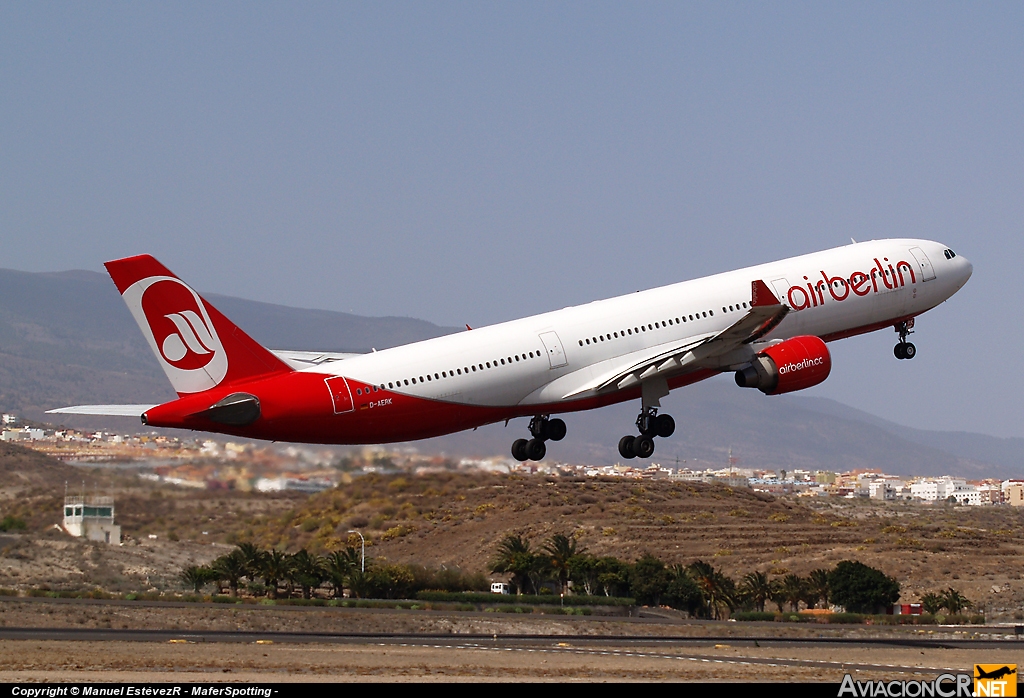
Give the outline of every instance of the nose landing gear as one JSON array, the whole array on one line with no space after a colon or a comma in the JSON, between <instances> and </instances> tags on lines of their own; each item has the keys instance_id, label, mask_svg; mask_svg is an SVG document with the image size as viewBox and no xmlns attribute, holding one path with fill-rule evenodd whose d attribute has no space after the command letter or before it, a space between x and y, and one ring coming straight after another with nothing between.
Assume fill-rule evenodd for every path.
<instances>
[{"instance_id":1,"label":"nose landing gear","mask_svg":"<svg viewBox=\"0 0 1024 698\"><path fill-rule=\"evenodd\" d=\"M894 346L894 354L897 359L913 359L916 355L916 348L914 344L906 341L908 335L913 333L914 319L909 320L895 325L894 328L899 335L899 343Z\"/></svg>"},{"instance_id":2,"label":"nose landing gear","mask_svg":"<svg viewBox=\"0 0 1024 698\"><path fill-rule=\"evenodd\" d=\"M645 407L638 417L636 423L640 436L625 435L619 442L618 447L620 455L627 460L635 457L644 458L650 458L655 449L654 437L668 438L675 432L675 421L670 415L664 414L658 415L656 407Z\"/></svg>"},{"instance_id":3,"label":"nose landing gear","mask_svg":"<svg viewBox=\"0 0 1024 698\"><path fill-rule=\"evenodd\" d=\"M538 461L542 460L546 454L546 440L559 441L565 437L567 429L564 421L560 419L550 419L548 415L536 415L531 420L529 427L533 439L518 439L512 444L511 452L514 458L520 462L529 460Z\"/></svg>"}]
</instances>

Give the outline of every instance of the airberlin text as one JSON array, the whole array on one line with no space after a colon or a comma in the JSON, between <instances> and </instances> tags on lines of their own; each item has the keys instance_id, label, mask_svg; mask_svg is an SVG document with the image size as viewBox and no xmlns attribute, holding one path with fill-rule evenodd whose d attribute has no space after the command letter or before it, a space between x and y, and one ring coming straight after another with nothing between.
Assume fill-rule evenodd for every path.
<instances>
[{"instance_id":1,"label":"airberlin text","mask_svg":"<svg viewBox=\"0 0 1024 698\"><path fill-rule=\"evenodd\" d=\"M851 291L854 295L863 297L869 294L889 291L904 287L907 283L916 284L916 277L912 265L902 260L893 265L885 256L881 261L874 257L875 266L867 273L860 271L853 271L848 277L830 276L823 270L819 272L823 279L813 282L804 275L805 286L798 285L790 287L787 293L788 303L793 310L801 310L826 304L825 294L826 290L834 301L841 302L850 297Z\"/></svg>"},{"instance_id":2,"label":"airberlin text","mask_svg":"<svg viewBox=\"0 0 1024 698\"><path fill-rule=\"evenodd\" d=\"M822 365L825 361L823 357L819 357L815 358L806 358L799 362L785 364L779 367L778 371L780 375L784 375L794 371L798 371L803 369Z\"/></svg>"},{"instance_id":3,"label":"airberlin text","mask_svg":"<svg viewBox=\"0 0 1024 698\"><path fill-rule=\"evenodd\" d=\"M850 696L857 698L965 698L973 695L972 687L973 677L969 674L948 674L940 674L934 681L911 680L895 681L854 681L849 673L844 675L837 697Z\"/></svg>"}]
</instances>

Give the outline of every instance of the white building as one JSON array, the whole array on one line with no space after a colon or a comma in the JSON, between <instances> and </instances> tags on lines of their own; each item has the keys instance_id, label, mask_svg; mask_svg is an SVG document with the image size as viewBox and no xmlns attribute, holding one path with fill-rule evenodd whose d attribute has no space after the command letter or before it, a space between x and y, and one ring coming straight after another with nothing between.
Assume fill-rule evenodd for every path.
<instances>
[{"instance_id":1,"label":"white building","mask_svg":"<svg viewBox=\"0 0 1024 698\"><path fill-rule=\"evenodd\" d=\"M42 440L45 436L43 429L38 429L26 427L18 430L4 430L0 436L3 441L12 442L22 441L25 442Z\"/></svg>"},{"instance_id":2,"label":"white building","mask_svg":"<svg viewBox=\"0 0 1024 698\"><path fill-rule=\"evenodd\" d=\"M264 492L286 491L286 490L310 493L317 493L334 487L335 483L325 478L293 478L279 477L277 478L259 478L255 485L257 491Z\"/></svg>"},{"instance_id":3,"label":"white building","mask_svg":"<svg viewBox=\"0 0 1024 698\"><path fill-rule=\"evenodd\" d=\"M932 502L944 501L952 497L960 504L976 506L981 504L981 496L976 487L968 484L964 479L946 476L941 478L930 478L912 484L910 488L912 497Z\"/></svg>"},{"instance_id":4,"label":"white building","mask_svg":"<svg viewBox=\"0 0 1024 698\"><path fill-rule=\"evenodd\" d=\"M84 537L90 540L120 545L121 541L121 527L114 524L114 503L112 497L101 497L65 496L63 527L68 533L76 537Z\"/></svg>"},{"instance_id":5,"label":"white building","mask_svg":"<svg viewBox=\"0 0 1024 698\"><path fill-rule=\"evenodd\" d=\"M903 487L903 483L897 480L879 479L869 482L869 497L875 500L892 501L896 500L899 496Z\"/></svg>"},{"instance_id":6,"label":"white building","mask_svg":"<svg viewBox=\"0 0 1024 698\"><path fill-rule=\"evenodd\" d=\"M1024 480L1007 480L1002 483L1002 489L1003 501L1014 506L1024 506Z\"/></svg>"}]
</instances>

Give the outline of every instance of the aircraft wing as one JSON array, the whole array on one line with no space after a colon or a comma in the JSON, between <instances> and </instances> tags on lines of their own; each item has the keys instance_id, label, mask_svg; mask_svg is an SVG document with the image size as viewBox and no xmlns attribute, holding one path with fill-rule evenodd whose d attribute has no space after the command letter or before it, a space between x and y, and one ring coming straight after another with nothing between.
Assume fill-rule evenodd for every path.
<instances>
[{"instance_id":1,"label":"aircraft wing","mask_svg":"<svg viewBox=\"0 0 1024 698\"><path fill-rule=\"evenodd\" d=\"M139 417L148 410L156 406L155 404L138 405L130 404L120 404L118 405L85 405L65 407L46 411L47 414L70 414L83 415Z\"/></svg>"},{"instance_id":2,"label":"aircraft wing","mask_svg":"<svg viewBox=\"0 0 1024 698\"><path fill-rule=\"evenodd\" d=\"M702 367L703 362L728 354L762 338L778 325L789 311L788 307L781 303L762 280L754 280L752 284L752 299L748 312L729 327L716 334L696 335L668 348L663 345L652 349L648 355L632 356L629 364L612 370L577 388L562 398L566 399L588 391L603 392L618 389L625 389L657 376L668 377L685 373Z\"/></svg>"},{"instance_id":3,"label":"aircraft wing","mask_svg":"<svg viewBox=\"0 0 1024 698\"><path fill-rule=\"evenodd\" d=\"M273 354L283 361L293 369L298 370L355 357L361 355L354 353L318 352L282 350L271 350Z\"/></svg>"}]
</instances>

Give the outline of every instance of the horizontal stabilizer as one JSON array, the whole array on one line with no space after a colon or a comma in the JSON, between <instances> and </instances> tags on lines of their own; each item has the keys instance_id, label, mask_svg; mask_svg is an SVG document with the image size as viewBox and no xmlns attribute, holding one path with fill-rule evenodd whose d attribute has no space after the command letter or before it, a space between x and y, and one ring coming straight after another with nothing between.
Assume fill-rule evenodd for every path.
<instances>
[{"instance_id":1,"label":"horizontal stabilizer","mask_svg":"<svg viewBox=\"0 0 1024 698\"><path fill-rule=\"evenodd\" d=\"M103 416L141 417L142 414L157 405L151 404L142 405L126 404L119 405L87 405L73 406L49 410L45 413L50 414L69 414Z\"/></svg>"},{"instance_id":2,"label":"horizontal stabilizer","mask_svg":"<svg viewBox=\"0 0 1024 698\"><path fill-rule=\"evenodd\" d=\"M350 358L362 355L353 353L322 352L279 350L271 350L272 353L287 364L293 369L300 370L313 366L317 366Z\"/></svg>"}]
</instances>

